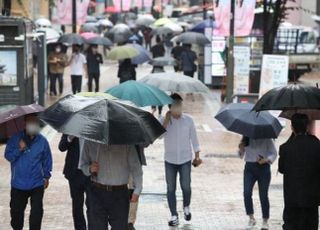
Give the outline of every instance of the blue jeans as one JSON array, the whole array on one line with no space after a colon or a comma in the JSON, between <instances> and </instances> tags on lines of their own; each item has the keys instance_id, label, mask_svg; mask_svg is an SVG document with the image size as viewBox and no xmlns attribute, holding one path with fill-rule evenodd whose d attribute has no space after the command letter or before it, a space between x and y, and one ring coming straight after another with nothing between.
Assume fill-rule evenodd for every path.
<instances>
[{"instance_id":1,"label":"blue jeans","mask_svg":"<svg viewBox=\"0 0 320 230\"><path fill-rule=\"evenodd\" d=\"M262 209L262 214L264 219L269 219L269 204L268 191L271 179L271 172L269 164L260 165L257 163L247 162L245 166L244 173L244 199L245 207L247 215L254 214L253 206L252 195L253 188L256 182L258 182L259 190L259 196Z\"/></svg>"},{"instance_id":2,"label":"blue jeans","mask_svg":"<svg viewBox=\"0 0 320 230\"><path fill-rule=\"evenodd\" d=\"M191 199L191 161L189 161L185 163L180 165L173 164L166 162L165 163L165 169L167 188L167 198L170 211L172 216L174 215L178 216L176 205L176 185L177 175L179 172L180 184L183 194L183 207L187 207L190 205Z\"/></svg>"}]
</instances>

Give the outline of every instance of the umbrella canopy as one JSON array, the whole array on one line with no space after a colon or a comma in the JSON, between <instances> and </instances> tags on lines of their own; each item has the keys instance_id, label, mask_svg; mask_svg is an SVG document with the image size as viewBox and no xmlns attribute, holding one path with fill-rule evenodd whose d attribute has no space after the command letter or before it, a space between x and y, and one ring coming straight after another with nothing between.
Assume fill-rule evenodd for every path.
<instances>
[{"instance_id":1,"label":"umbrella canopy","mask_svg":"<svg viewBox=\"0 0 320 230\"><path fill-rule=\"evenodd\" d=\"M142 46L138 44L131 44L128 46L131 46L138 50L139 51L139 55L136 56L131 59L131 63L136 65L141 64L147 62L151 60L151 56L148 50L146 49Z\"/></svg>"},{"instance_id":2,"label":"umbrella canopy","mask_svg":"<svg viewBox=\"0 0 320 230\"><path fill-rule=\"evenodd\" d=\"M202 45L210 44L210 40L204 35L200 33L192 32L186 32L177 36L172 39L173 42L180 42L186 44L193 44Z\"/></svg>"},{"instance_id":3,"label":"umbrella canopy","mask_svg":"<svg viewBox=\"0 0 320 230\"><path fill-rule=\"evenodd\" d=\"M113 60L121 60L129 58L131 58L135 57L139 55L139 51L135 48L131 46L127 45L123 45L125 46L119 46L112 48L108 54L107 58Z\"/></svg>"},{"instance_id":4,"label":"umbrella canopy","mask_svg":"<svg viewBox=\"0 0 320 230\"><path fill-rule=\"evenodd\" d=\"M120 43L127 42L129 38L132 34L130 27L125 24L117 24L109 31L104 35L109 38L115 43Z\"/></svg>"},{"instance_id":5,"label":"umbrella canopy","mask_svg":"<svg viewBox=\"0 0 320 230\"><path fill-rule=\"evenodd\" d=\"M31 105L19 106L11 106L1 110L0 113L0 126L1 134L5 136L5 137L9 137L18 132L24 129L25 125L25 116L29 114L38 113L44 111L43 107L37 104L29 104Z\"/></svg>"},{"instance_id":6,"label":"umbrella canopy","mask_svg":"<svg viewBox=\"0 0 320 230\"><path fill-rule=\"evenodd\" d=\"M302 85L300 84L293 84L288 86L275 88L269 91L260 98L254 106L253 110L257 111L268 110L286 110L309 109L320 109L320 89L316 87Z\"/></svg>"},{"instance_id":7,"label":"umbrella canopy","mask_svg":"<svg viewBox=\"0 0 320 230\"><path fill-rule=\"evenodd\" d=\"M119 99L107 93L99 92L81 92L76 94L77 96L90 97L101 97L105 99L111 100L115 100Z\"/></svg>"},{"instance_id":8,"label":"umbrella canopy","mask_svg":"<svg viewBox=\"0 0 320 230\"><path fill-rule=\"evenodd\" d=\"M154 66L166 66L170 65L175 66L177 64L177 60L171 57L156 57L158 58L154 58L148 63Z\"/></svg>"},{"instance_id":9,"label":"umbrella canopy","mask_svg":"<svg viewBox=\"0 0 320 230\"><path fill-rule=\"evenodd\" d=\"M98 23L86 23L82 25L81 25L80 29L80 33L89 32L97 33L99 32L98 27Z\"/></svg>"},{"instance_id":10,"label":"umbrella canopy","mask_svg":"<svg viewBox=\"0 0 320 230\"><path fill-rule=\"evenodd\" d=\"M215 26L215 22L211 19L207 19L197 24L190 29L190 31L194 32L203 33L204 33L206 28L214 28Z\"/></svg>"},{"instance_id":11,"label":"umbrella canopy","mask_svg":"<svg viewBox=\"0 0 320 230\"><path fill-rule=\"evenodd\" d=\"M113 45L112 41L107 38L98 36L94 37L89 39L87 39L87 43L91 45L100 45L107 46L109 47Z\"/></svg>"},{"instance_id":12,"label":"umbrella canopy","mask_svg":"<svg viewBox=\"0 0 320 230\"><path fill-rule=\"evenodd\" d=\"M97 22L98 21L96 17L89 15L86 17L86 22L85 20L86 23Z\"/></svg>"},{"instance_id":13,"label":"umbrella canopy","mask_svg":"<svg viewBox=\"0 0 320 230\"><path fill-rule=\"evenodd\" d=\"M151 113L145 111L118 101L101 98L85 97L74 95L68 95L58 101L43 112L40 117L43 121L50 125L59 132L85 139L87 140L110 145L118 145L125 144L129 145L140 144L150 144L165 132L164 128L162 126L154 117Z\"/></svg>"},{"instance_id":14,"label":"umbrella canopy","mask_svg":"<svg viewBox=\"0 0 320 230\"><path fill-rule=\"evenodd\" d=\"M174 33L179 33L183 32L183 28L179 25L175 23L169 23L163 26L166 28L167 28L171 29Z\"/></svg>"},{"instance_id":15,"label":"umbrella canopy","mask_svg":"<svg viewBox=\"0 0 320 230\"><path fill-rule=\"evenodd\" d=\"M91 32L85 32L80 34L84 39L88 40L99 36L98 34Z\"/></svg>"},{"instance_id":16,"label":"umbrella canopy","mask_svg":"<svg viewBox=\"0 0 320 230\"><path fill-rule=\"evenodd\" d=\"M108 90L106 92L120 99L125 100L131 101L135 104L140 107L151 106L157 106L171 104L172 100L166 93L159 89L153 86L141 82L133 81L135 80L130 80L111 88Z\"/></svg>"},{"instance_id":17,"label":"umbrella canopy","mask_svg":"<svg viewBox=\"0 0 320 230\"><path fill-rule=\"evenodd\" d=\"M147 27L154 23L155 22L155 18L151 15L145 14L147 15L138 15L138 17L136 21L136 24L140 26L147 26Z\"/></svg>"},{"instance_id":18,"label":"umbrella canopy","mask_svg":"<svg viewBox=\"0 0 320 230\"><path fill-rule=\"evenodd\" d=\"M47 44L57 42L60 36L60 33L54 29L53 28L49 28L41 27L43 28L39 28L35 31L38 33L45 33L46 35L46 40Z\"/></svg>"},{"instance_id":19,"label":"umbrella canopy","mask_svg":"<svg viewBox=\"0 0 320 230\"><path fill-rule=\"evenodd\" d=\"M81 45L85 43L85 41L83 37L82 37L78 34L71 33L69 34L65 34L60 37L58 41L60 43L65 43L71 45Z\"/></svg>"},{"instance_id":20,"label":"umbrella canopy","mask_svg":"<svg viewBox=\"0 0 320 230\"><path fill-rule=\"evenodd\" d=\"M282 117L291 120L292 116L297 113L304 114L306 114L308 116L309 120L320 120L320 110L304 109L300 109L296 110L290 110L282 111L279 116L280 117Z\"/></svg>"},{"instance_id":21,"label":"umbrella canopy","mask_svg":"<svg viewBox=\"0 0 320 230\"><path fill-rule=\"evenodd\" d=\"M45 18L40 18L36 20L35 23L36 27L51 27L52 25L51 21Z\"/></svg>"},{"instance_id":22,"label":"umbrella canopy","mask_svg":"<svg viewBox=\"0 0 320 230\"><path fill-rule=\"evenodd\" d=\"M98 21L98 24L101 26L112 28L113 26L113 24L110 20L106 19L102 19Z\"/></svg>"},{"instance_id":23,"label":"umbrella canopy","mask_svg":"<svg viewBox=\"0 0 320 230\"><path fill-rule=\"evenodd\" d=\"M166 91L175 92L196 93L208 93L209 91L207 87L200 81L196 79L185 76L181 74L165 72L161 72L163 73L155 73L148 75L140 80L140 81L159 88L160 89Z\"/></svg>"},{"instance_id":24,"label":"umbrella canopy","mask_svg":"<svg viewBox=\"0 0 320 230\"><path fill-rule=\"evenodd\" d=\"M120 11L114 6L109 6L105 8L105 12L108 13L116 13Z\"/></svg>"},{"instance_id":25,"label":"umbrella canopy","mask_svg":"<svg viewBox=\"0 0 320 230\"><path fill-rule=\"evenodd\" d=\"M117 60L130 59L139 55L139 51L135 48L131 46L127 45L123 45L125 46L119 46L112 48L108 54L107 58L113 60Z\"/></svg>"},{"instance_id":26,"label":"umbrella canopy","mask_svg":"<svg viewBox=\"0 0 320 230\"><path fill-rule=\"evenodd\" d=\"M168 18L161 18L157 20L152 24L157 27L166 25L167 24L172 23L172 21Z\"/></svg>"},{"instance_id":27,"label":"umbrella canopy","mask_svg":"<svg viewBox=\"0 0 320 230\"><path fill-rule=\"evenodd\" d=\"M222 108L221 108L215 117L224 127L230 131L249 137L254 139L267 138L277 138L282 129L282 127L278 119L271 115L269 112L265 111L259 113L252 111L253 104L245 103L232 103Z\"/></svg>"}]
</instances>

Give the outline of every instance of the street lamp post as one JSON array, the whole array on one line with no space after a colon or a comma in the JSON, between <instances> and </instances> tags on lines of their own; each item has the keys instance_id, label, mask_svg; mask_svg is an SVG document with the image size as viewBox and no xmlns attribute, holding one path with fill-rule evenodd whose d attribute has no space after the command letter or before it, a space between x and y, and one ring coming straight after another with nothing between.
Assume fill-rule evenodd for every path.
<instances>
[{"instance_id":1,"label":"street lamp post","mask_svg":"<svg viewBox=\"0 0 320 230\"><path fill-rule=\"evenodd\" d=\"M227 77L226 84L227 82L226 89L226 102L231 104L232 100L234 84L234 28L235 4L235 0L231 0L231 4L230 21L230 32L228 40L228 47L227 66Z\"/></svg>"}]
</instances>

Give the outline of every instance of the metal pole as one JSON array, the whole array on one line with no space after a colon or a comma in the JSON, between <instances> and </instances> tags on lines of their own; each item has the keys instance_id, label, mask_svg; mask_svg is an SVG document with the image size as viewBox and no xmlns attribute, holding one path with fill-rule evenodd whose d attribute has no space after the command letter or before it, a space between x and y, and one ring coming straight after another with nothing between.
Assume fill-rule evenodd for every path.
<instances>
[{"instance_id":1,"label":"metal pole","mask_svg":"<svg viewBox=\"0 0 320 230\"><path fill-rule=\"evenodd\" d=\"M232 100L234 83L234 25L235 5L235 0L231 0L231 4L230 21L230 32L228 40L228 49L227 74L226 97L226 102L231 104Z\"/></svg>"},{"instance_id":2,"label":"metal pole","mask_svg":"<svg viewBox=\"0 0 320 230\"><path fill-rule=\"evenodd\" d=\"M77 5L76 0L72 0L72 32L75 33L77 32L77 11L76 13Z\"/></svg>"},{"instance_id":3,"label":"metal pole","mask_svg":"<svg viewBox=\"0 0 320 230\"><path fill-rule=\"evenodd\" d=\"M45 106L45 97L47 74L47 61L46 42L46 35L44 32L42 35L38 36L37 41L37 45L38 61L37 65L38 69L38 103L43 106Z\"/></svg>"},{"instance_id":4,"label":"metal pole","mask_svg":"<svg viewBox=\"0 0 320 230\"><path fill-rule=\"evenodd\" d=\"M123 0L119 0L121 1L120 4L120 13L124 12L123 11Z\"/></svg>"}]
</instances>

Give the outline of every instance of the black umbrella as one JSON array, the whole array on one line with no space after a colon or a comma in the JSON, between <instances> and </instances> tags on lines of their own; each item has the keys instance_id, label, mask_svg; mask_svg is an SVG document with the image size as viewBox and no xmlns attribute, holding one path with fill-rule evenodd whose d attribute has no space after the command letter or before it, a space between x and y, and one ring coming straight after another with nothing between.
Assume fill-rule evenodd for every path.
<instances>
[{"instance_id":1,"label":"black umbrella","mask_svg":"<svg viewBox=\"0 0 320 230\"><path fill-rule=\"evenodd\" d=\"M173 65L171 66L177 65L177 60L171 57L156 57L158 58L154 58L148 63L154 66L164 66Z\"/></svg>"},{"instance_id":2,"label":"black umbrella","mask_svg":"<svg viewBox=\"0 0 320 230\"><path fill-rule=\"evenodd\" d=\"M81 45L85 43L85 41L83 37L78 34L72 33L68 34L65 34L60 37L58 41L60 43L66 43L72 45Z\"/></svg>"},{"instance_id":3,"label":"black umbrella","mask_svg":"<svg viewBox=\"0 0 320 230\"><path fill-rule=\"evenodd\" d=\"M81 33L86 32L90 32L97 33L99 32L98 28L98 24L96 23L95 23L89 22L91 23L86 23L80 26L82 27L80 29Z\"/></svg>"},{"instance_id":4,"label":"black umbrella","mask_svg":"<svg viewBox=\"0 0 320 230\"><path fill-rule=\"evenodd\" d=\"M255 139L266 138L277 138L279 134L282 129L282 127L278 119L273 116L267 111L259 112L252 111L253 104L245 103L233 103L224 107L219 111L215 117L224 127L230 131Z\"/></svg>"},{"instance_id":5,"label":"black umbrella","mask_svg":"<svg viewBox=\"0 0 320 230\"><path fill-rule=\"evenodd\" d=\"M123 103L118 101L97 97L92 98L73 95L68 95L57 102L44 111L40 116L42 120L50 125L59 132L96 142L106 144L150 144L166 131L152 114L140 109Z\"/></svg>"},{"instance_id":6,"label":"black umbrella","mask_svg":"<svg viewBox=\"0 0 320 230\"><path fill-rule=\"evenodd\" d=\"M97 36L97 37L92 38L87 40L87 43L91 45L96 45L111 46L113 45L112 40L111 42L108 38L102 37Z\"/></svg>"},{"instance_id":7,"label":"black umbrella","mask_svg":"<svg viewBox=\"0 0 320 230\"><path fill-rule=\"evenodd\" d=\"M254 106L253 110L257 111L270 110L287 110L310 109L320 109L320 91L317 87L307 86L299 84L293 84L283 87L275 88L269 91L260 98Z\"/></svg>"}]
</instances>

